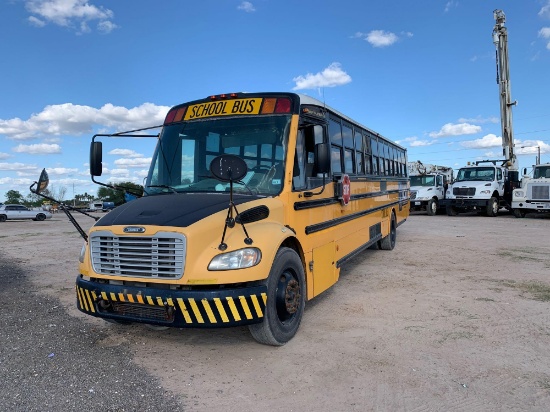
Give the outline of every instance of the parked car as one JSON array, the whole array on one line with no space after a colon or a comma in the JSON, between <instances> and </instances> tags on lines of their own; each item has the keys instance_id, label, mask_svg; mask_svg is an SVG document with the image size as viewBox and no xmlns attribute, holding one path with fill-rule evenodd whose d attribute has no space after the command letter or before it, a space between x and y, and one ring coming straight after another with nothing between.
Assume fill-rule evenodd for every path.
<instances>
[{"instance_id":1,"label":"parked car","mask_svg":"<svg viewBox=\"0 0 550 412\"><path fill-rule=\"evenodd\" d=\"M7 204L0 206L0 222L3 222L7 220L24 219L31 219L37 221L41 221L52 218L52 214L50 212L43 210L32 210L22 205L14 204Z\"/></svg>"}]
</instances>

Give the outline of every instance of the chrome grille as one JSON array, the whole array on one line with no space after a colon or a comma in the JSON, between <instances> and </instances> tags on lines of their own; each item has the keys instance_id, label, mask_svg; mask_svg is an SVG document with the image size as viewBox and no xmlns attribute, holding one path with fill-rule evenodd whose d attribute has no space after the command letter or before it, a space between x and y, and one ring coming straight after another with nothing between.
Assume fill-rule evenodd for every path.
<instances>
[{"instance_id":1,"label":"chrome grille","mask_svg":"<svg viewBox=\"0 0 550 412\"><path fill-rule=\"evenodd\" d=\"M532 193L530 197L531 199L536 200L550 200L550 185L530 185L530 188Z\"/></svg>"},{"instance_id":2,"label":"chrome grille","mask_svg":"<svg viewBox=\"0 0 550 412\"><path fill-rule=\"evenodd\" d=\"M166 278L173 279L180 278L183 274L185 263L186 242L184 236L172 233L162 232L150 237L140 236L117 236L108 231L98 231L91 234L90 238L92 266L94 271L101 274L124 276L152 278Z\"/></svg>"}]
</instances>

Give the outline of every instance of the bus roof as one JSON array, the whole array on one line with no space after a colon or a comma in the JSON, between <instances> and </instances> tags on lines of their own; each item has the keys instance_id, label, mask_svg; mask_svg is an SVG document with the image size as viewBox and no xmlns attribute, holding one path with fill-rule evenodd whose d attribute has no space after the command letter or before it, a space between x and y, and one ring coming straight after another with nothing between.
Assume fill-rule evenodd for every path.
<instances>
[{"instance_id":1,"label":"bus roof","mask_svg":"<svg viewBox=\"0 0 550 412\"><path fill-rule=\"evenodd\" d=\"M379 133L367 127L355 120L354 120L335 109L327 105L323 102L307 95L298 94L301 104L317 105L325 108L331 112L351 123L357 125L366 130L374 135L383 139L405 150L405 148L399 145L393 141L385 137Z\"/></svg>"}]
</instances>

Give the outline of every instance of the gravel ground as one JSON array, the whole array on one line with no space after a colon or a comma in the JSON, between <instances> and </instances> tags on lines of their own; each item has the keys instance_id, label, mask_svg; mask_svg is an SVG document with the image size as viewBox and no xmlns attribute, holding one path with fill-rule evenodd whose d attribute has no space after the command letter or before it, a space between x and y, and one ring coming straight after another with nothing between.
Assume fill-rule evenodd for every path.
<instances>
[{"instance_id":1,"label":"gravel ground","mask_svg":"<svg viewBox=\"0 0 550 412\"><path fill-rule=\"evenodd\" d=\"M38 292L26 279L24 268L7 259L0 252L0 353L0 411L72 411L76 410L97 411L177 411L185 409L172 394L163 390L158 380L132 362L134 355L128 345L106 347L99 344L106 336L105 332L97 329L68 314L59 301Z\"/></svg>"},{"instance_id":2,"label":"gravel ground","mask_svg":"<svg viewBox=\"0 0 550 412\"><path fill-rule=\"evenodd\" d=\"M141 325L116 325L83 314L76 309L74 284L78 269L78 256L83 240L63 213L46 222L5 222L0 225L0 411L181 411L313 411L317 412L352 411L451 411L456 412L547 411L550 399L550 216L534 215L521 220L505 213L493 218L470 214L429 216L418 211L398 231L396 248L392 251L366 250L343 267L337 284L307 304L298 334L285 346L275 348L255 343L246 328L149 330ZM79 214L75 217L86 231L94 222Z\"/></svg>"}]
</instances>

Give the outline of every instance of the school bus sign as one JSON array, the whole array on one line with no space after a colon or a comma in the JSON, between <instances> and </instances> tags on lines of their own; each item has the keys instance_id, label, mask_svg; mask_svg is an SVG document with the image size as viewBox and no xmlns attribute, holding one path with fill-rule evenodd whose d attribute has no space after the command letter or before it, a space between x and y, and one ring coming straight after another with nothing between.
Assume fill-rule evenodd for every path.
<instances>
[{"instance_id":1,"label":"school bus sign","mask_svg":"<svg viewBox=\"0 0 550 412\"><path fill-rule=\"evenodd\" d=\"M252 98L250 99L239 99L209 102L197 104L189 106L186 112L184 120L191 120L217 116L240 115L250 115L259 114L263 98Z\"/></svg>"}]
</instances>

